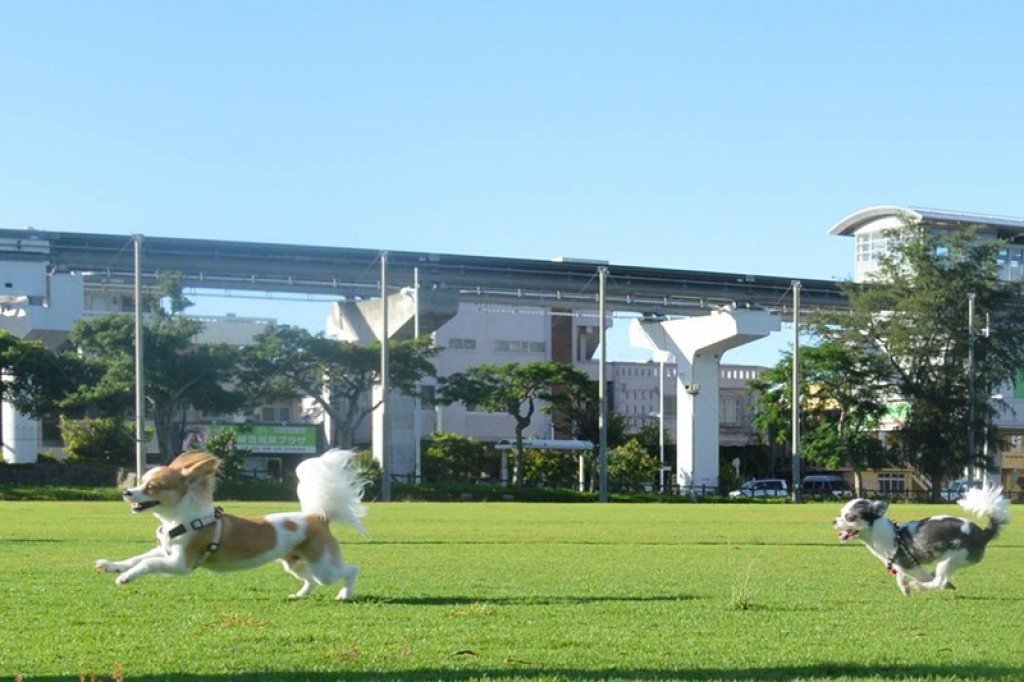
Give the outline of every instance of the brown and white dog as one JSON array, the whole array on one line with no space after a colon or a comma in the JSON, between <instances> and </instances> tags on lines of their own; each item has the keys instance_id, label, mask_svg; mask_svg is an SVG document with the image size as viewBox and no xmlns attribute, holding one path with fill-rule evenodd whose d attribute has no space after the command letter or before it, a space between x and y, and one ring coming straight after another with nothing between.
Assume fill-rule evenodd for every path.
<instances>
[{"instance_id":1,"label":"brown and white dog","mask_svg":"<svg viewBox=\"0 0 1024 682\"><path fill-rule=\"evenodd\" d=\"M115 583L123 585L149 573L188 574L200 566L219 572L251 568L279 559L286 570L304 583L292 597L305 597L318 586L345 580L337 599L352 599L359 567L343 562L339 544L331 532L329 522L348 523L365 534L361 521L367 511L361 501L366 482L354 469L352 451L331 450L318 457L305 460L295 469L299 480L297 492L302 512L272 514L255 520L222 513L213 502L216 475L221 461L206 452L183 453L168 465L148 470L137 487L125 489L122 494L134 513L149 510L162 522L157 531L157 548L121 561L96 560L95 567L102 571L119 573Z\"/></svg>"}]
</instances>

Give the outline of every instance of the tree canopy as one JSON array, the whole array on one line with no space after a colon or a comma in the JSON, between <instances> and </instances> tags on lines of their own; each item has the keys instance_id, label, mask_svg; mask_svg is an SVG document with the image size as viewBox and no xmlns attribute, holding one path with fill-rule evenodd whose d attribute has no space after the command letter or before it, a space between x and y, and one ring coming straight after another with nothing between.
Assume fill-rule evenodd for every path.
<instances>
[{"instance_id":1,"label":"tree canopy","mask_svg":"<svg viewBox=\"0 0 1024 682\"><path fill-rule=\"evenodd\" d=\"M818 345L802 348L800 368L801 384L799 393L802 397L801 412L802 418L800 451L804 457L830 469L845 465L857 472L889 462L877 432L887 409L889 393L884 360L880 355L859 345L852 345L839 338L825 338ZM791 439L792 375L793 352L786 352L779 362L749 383L755 397L755 424L770 442L782 444Z\"/></svg>"},{"instance_id":2,"label":"tree canopy","mask_svg":"<svg viewBox=\"0 0 1024 682\"><path fill-rule=\"evenodd\" d=\"M538 409L546 413L568 413L572 407L586 400L591 390L591 380L587 374L566 364L551 361L522 364L510 363L501 365L483 364L439 379L439 400L446 402L462 402L469 405L475 405L487 411L508 414L513 418L516 452L513 485L519 486L524 482L525 466L524 434Z\"/></svg>"},{"instance_id":3,"label":"tree canopy","mask_svg":"<svg viewBox=\"0 0 1024 682\"><path fill-rule=\"evenodd\" d=\"M192 304L183 296L179 280L172 276L165 276L157 293L146 298L143 337L143 350L147 405L154 423L161 459L165 462L180 452L181 443L176 425L186 408L221 413L233 411L242 404L240 396L228 388L235 372L236 350L224 344L194 344L194 338L203 328L203 322L181 314ZM69 341L82 351L95 372L95 381L81 384L64 402L65 407L88 408L109 416L129 414L134 402L134 351L135 341L134 318L130 315L116 313L98 317L78 320L70 332Z\"/></svg>"},{"instance_id":4,"label":"tree canopy","mask_svg":"<svg viewBox=\"0 0 1024 682\"><path fill-rule=\"evenodd\" d=\"M935 229L905 217L902 227L886 232L888 251L881 256L876 274L866 284L844 284L850 306L849 311L818 315L813 322L813 329L820 338L830 339L860 361L871 358L871 366L863 365L866 374L858 377L853 367L845 370L848 385L883 386L889 403L906 405L906 415L888 436L899 457L930 479L935 495L944 480L970 466L986 465L986 452L995 452L1000 443L992 419L997 408L990 398L992 392L1007 384L1024 365L1024 313L1022 283L1000 280L998 268L1006 244L979 236L976 229ZM974 300L974 325L969 316L970 301ZM981 446L987 436L988 448Z\"/></svg>"},{"instance_id":5,"label":"tree canopy","mask_svg":"<svg viewBox=\"0 0 1024 682\"><path fill-rule=\"evenodd\" d=\"M322 334L314 334L302 328L288 325L277 325L263 331L242 353L239 378L240 388L253 398L264 401L309 396L330 419L331 428L325 436L331 446L351 447L354 431L362 421L376 406L363 400L375 384L380 383L381 365L381 343L357 344L327 338ZM422 378L437 374L431 360L441 349L433 346L428 338L415 340L389 342L391 390L414 395Z\"/></svg>"},{"instance_id":6,"label":"tree canopy","mask_svg":"<svg viewBox=\"0 0 1024 682\"><path fill-rule=\"evenodd\" d=\"M68 394L75 390L79 382L87 380L86 367L74 354L53 352L38 341L21 339L8 332L0 330L0 399L13 405L22 413L37 417L61 404Z\"/></svg>"}]
</instances>

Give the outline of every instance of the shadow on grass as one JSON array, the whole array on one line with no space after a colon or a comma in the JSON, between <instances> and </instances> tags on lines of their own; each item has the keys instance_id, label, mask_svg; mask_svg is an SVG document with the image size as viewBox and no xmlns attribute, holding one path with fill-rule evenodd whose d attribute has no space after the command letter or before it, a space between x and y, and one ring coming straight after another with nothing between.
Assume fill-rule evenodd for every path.
<instances>
[{"instance_id":1,"label":"shadow on grass","mask_svg":"<svg viewBox=\"0 0 1024 682\"><path fill-rule=\"evenodd\" d=\"M417 668L375 672L340 670L336 672L292 671L264 672L245 672L211 675L181 673L165 675L135 675L127 668L122 679L132 682L237 682L260 681L301 682L381 682L417 680L449 680L454 682L481 679L524 681L535 680L576 680L584 682L614 680L659 680L740 682L751 680L801 680L807 682L847 679L882 680L934 679L990 681L1020 681L1020 668L967 663L949 666L927 665L896 665L890 666L845 664L726 669L716 668L687 669L619 668L596 670L569 668L547 668L524 665L504 667ZM25 675L25 682L54 682L73 678ZM105 680L105 676L87 674L83 679Z\"/></svg>"},{"instance_id":2,"label":"shadow on grass","mask_svg":"<svg viewBox=\"0 0 1024 682\"><path fill-rule=\"evenodd\" d=\"M726 538L719 539L675 541L669 540L646 541L640 540L625 542L614 540L575 540L529 539L466 539L434 540L422 539L388 540L373 538L357 538L345 540L350 545L413 547L420 546L526 546L531 545L546 546L585 546L604 547L608 546L629 547L722 547L823 547L840 550L856 545L842 543L835 539L834 534L830 531L820 540L802 540L782 541L774 538L761 540L749 539L741 542ZM1013 550L1024 548L1024 544L997 540L991 549Z\"/></svg>"},{"instance_id":3,"label":"shadow on grass","mask_svg":"<svg viewBox=\"0 0 1024 682\"><path fill-rule=\"evenodd\" d=\"M624 595L565 596L561 595L542 595L495 597L463 596L377 597L366 595L359 596L357 601L361 604L386 604L423 606L467 606L477 604L500 605L525 605L529 606L589 604L611 602L626 602L630 603L647 602L671 602L696 600L702 598L695 595L680 594L676 595L634 596Z\"/></svg>"}]
</instances>

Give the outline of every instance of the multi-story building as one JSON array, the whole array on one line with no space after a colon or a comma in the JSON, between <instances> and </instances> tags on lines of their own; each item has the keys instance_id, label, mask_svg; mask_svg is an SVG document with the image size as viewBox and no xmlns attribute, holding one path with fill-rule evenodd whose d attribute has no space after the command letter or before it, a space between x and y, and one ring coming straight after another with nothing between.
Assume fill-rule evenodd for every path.
<instances>
[{"instance_id":1,"label":"multi-story building","mask_svg":"<svg viewBox=\"0 0 1024 682\"><path fill-rule=\"evenodd\" d=\"M864 282L877 270L880 258L888 249L888 240L895 236L906 218L920 223L928 229L938 232L975 228L979 239L998 239L1005 243L997 255L1000 277L1007 282L1024 280L1024 247L1019 244L1024 235L1024 219L905 206L877 206L859 210L830 227L829 234L854 238L854 281ZM1024 468L1024 381L1019 380L1002 387L990 398L1002 404L995 422L1007 446L996 463L1004 488L1018 492ZM865 473L864 487L885 492L920 489L929 485L908 471L894 469Z\"/></svg>"}]
</instances>

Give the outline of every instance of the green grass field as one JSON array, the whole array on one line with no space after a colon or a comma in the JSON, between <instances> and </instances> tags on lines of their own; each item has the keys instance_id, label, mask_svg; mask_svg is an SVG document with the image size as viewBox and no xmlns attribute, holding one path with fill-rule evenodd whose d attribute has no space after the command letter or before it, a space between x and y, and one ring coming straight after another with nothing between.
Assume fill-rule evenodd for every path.
<instances>
[{"instance_id":1,"label":"green grass field","mask_svg":"<svg viewBox=\"0 0 1024 682\"><path fill-rule=\"evenodd\" d=\"M3 593L0 602L0 680L353 680L1023 680L1024 674L1024 523L1009 526L981 564L957 575L958 591L902 597L882 565L859 544L839 545L830 524L839 504L786 505L405 503L371 505L368 539L345 527L336 529L347 559L362 566L356 602L335 603L335 588L322 588L302 602L286 599L298 584L275 564L246 572L219 575L200 570L190 577L149 576L122 588L92 568L94 558L120 559L151 547L156 521L150 514L131 516L123 504L104 502L0 502ZM227 503L229 512L252 515L295 508L282 503ZM893 505L891 516L904 520L958 508Z\"/></svg>"}]
</instances>

